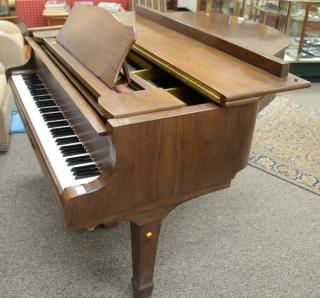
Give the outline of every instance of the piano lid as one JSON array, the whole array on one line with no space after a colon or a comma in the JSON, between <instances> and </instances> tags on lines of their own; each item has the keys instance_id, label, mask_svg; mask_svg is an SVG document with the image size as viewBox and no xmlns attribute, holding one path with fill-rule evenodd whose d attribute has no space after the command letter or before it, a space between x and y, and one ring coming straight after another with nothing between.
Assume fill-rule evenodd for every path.
<instances>
[{"instance_id":1,"label":"piano lid","mask_svg":"<svg viewBox=\"0 0 320 298\"><path fill-rule=\"evenodd\" d=\"M155 17L155 12L151 15L156 19L154 21L142 16L131 13L119 13L116 17L126 24L135 26L137 33L137 39L131 50L133 50L167 71L171 74L210 98L214 101L222 105L229 101L244 99L259 96L308 87L310 84L306 81L290 74L279 77L252 64L260 57L263 59L264 55L258 53L254 56L246 58L254 60L251 64L188 36L178 32L156 22L160 19Z\"/></svg>"},{"instance_id":2,"label":"piano lid","mask_svg":"<svg viewBox=\"0 0 320 298\"><path fill-rule=\"evenodd\" d=\"M56 38L58 43L83 65L110 88L113 88L118 77L119 72L128 53L135 39L135 31L133 27L125 25L117 20L113 15L106 10L95 6L90 7L80 4L76 4L73 8L66 22L60 31Z\"/></svg>"}]
</instances>

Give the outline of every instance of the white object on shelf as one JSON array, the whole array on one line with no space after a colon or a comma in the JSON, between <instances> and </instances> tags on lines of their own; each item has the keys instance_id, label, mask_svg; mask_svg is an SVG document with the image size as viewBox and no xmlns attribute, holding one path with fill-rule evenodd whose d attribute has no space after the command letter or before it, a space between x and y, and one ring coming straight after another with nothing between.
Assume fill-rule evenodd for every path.
<instances>
[{"instance_id":1,"label":"white object on shelf","mask_svg":"<svg viewBox=\"0 0 320 298\"><path fill-rule=\"evenodd\" d=\"M99 7L103 8L109 11L110 12L119 12L121 7L121 5L117 3L113 2L101 2L98 4L98 8Z\"/></svg>"},{"instance_id":2,"label":"white object on shelf","mask_svg":"<svg viewBox=\"0 0 320 298\"><path fill-rule=\"evenodd\" d=\"M68 4L64 1L60 1L50 0L46 2L45 7L46 10L67 10L68 6Z\"/></svg>"},{"instance_id":3,"label":"white object on shelf","mask_svg":"<svg viewBox=\"0 0 320 298\"><path fill-rule=\"evenodd\" d=\"M197 1L191 0L178 0L178 7L183 7L191 10L192 11L197 11Z\"/></svg>"}]
</instances>

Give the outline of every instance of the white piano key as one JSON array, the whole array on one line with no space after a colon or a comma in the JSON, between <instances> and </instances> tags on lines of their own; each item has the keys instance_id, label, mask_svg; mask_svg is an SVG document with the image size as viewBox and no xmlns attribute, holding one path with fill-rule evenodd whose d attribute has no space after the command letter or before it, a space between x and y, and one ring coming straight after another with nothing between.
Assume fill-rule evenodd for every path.
<instances>
[{"instance_id":1,"label":"white piano key","mask_svg":"<svg viewBox=\"0 0 320 298\"><path fill-rule=\"evenodd\" d=\"M53 171L61 189L61 191L67 187L85 184L94 180L98 177L98 176L76 180L70 169L76 166L68 166L65 159L69 158L79 156L86 154L87 153L72 155L74 156L63 157L61 152L59 151L60 146L56 144L55 140L52 136L49 129L46 124L38 108L21 75L13 75L12 78L13 81L28 115L32 125L37 134L41 146L46 155L48 161Z\"/></svg>"}]
</instances>

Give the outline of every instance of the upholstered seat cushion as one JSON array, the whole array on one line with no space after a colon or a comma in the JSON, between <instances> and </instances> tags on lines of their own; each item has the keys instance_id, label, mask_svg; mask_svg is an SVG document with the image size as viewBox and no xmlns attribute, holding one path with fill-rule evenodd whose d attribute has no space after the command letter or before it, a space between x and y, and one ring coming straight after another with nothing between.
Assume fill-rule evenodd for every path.
<instances>
[{"instance_id":1,"label":"upholstered seat cushion","mask_svg":"<svg viewBox=\"0 0 320 298\"><path fill-rule=\"evenodd\" d=\"M23 48L24 44L24 39L22 34L19 28L14 24L12 22L0 20L0 32L5 33L11 36L11 37L17 44L20 48Z\"/></svg>"}]
</instances>

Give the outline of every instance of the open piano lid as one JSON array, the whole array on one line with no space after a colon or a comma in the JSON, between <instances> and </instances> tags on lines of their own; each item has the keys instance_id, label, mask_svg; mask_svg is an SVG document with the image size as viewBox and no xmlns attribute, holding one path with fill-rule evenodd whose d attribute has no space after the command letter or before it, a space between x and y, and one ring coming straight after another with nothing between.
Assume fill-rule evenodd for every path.
<instances>
[{"instance_id":1,"label":"open piano lid","mask_svg":"<svg viewBox=\"0 0 320 298\"><path fill-rule=\"evenodd\" d=\"M262 52L253 51L231 43L227 40L223 40L212 32L206 32L189 24L184 23L174 17L174 13L160 13L144 7L137 7L136 14L130 13L117 14L117 18L126 24L134 26L137 31L137 40L131 49L143 56L176 77L221 105L232 101L308 87L310 83L289 73L288 75L289 64L278 58L272 56L268 57ZM211 46L196 39L212 41Z\"/></svg>"},{"instance_id":2,"label":"open piano lid","mask_svg":"<svg viewBox=\"0 0 320 298\"><path fill-rule=\"evenodd\" d=\"M69 17L61 30L49 29L43 34L41 30L33 30L33 36L38 39L43 39L53 50L61 52L60 58L66 62L88 86L90 90L95 91L97 96L117 97L110 93L118 77L119 71L130 49L147 59L220 105L224 106L228 102L308 87L310 83L300 78L288 73L289 63L273 56L279 49L279 42L276 50L267 55L265 51L261 51L240 45L227 38L223 39L221 27L219 35L215 30L207 30L187 12L177 14L171 13L161 13L142 7L137 6L137 16L134 12L117 13L116 17L120 22L115 21L115 17L98 7L88 7L81 5L75 5ZM197 18L205 18L206 15L195 14ZM206 26L211 26L209 17ZM234 30L232 25L225 30ZM134 32L136 28L137 40Z\"/></svg>"}]
</instances>

